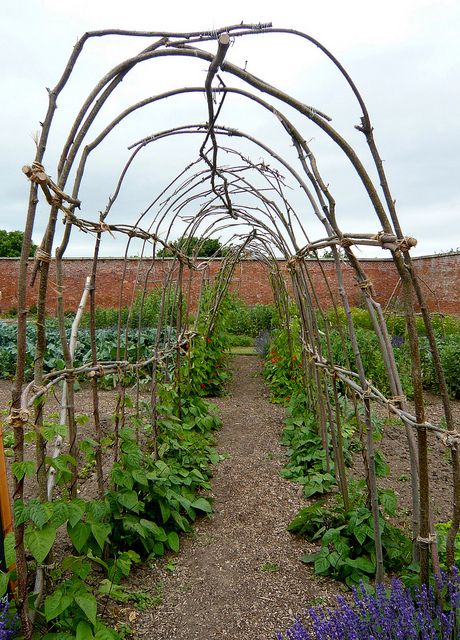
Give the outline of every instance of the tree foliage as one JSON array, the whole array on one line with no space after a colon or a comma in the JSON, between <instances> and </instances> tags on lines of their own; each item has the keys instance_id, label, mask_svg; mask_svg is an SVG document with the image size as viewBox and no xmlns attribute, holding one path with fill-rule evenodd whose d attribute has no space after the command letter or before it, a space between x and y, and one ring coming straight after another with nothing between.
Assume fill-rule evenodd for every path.
<instances>
[{"instance_id":1,"label":"tree foliage","mask_svg":"<svg viewBox=\"0 0 460 640\"><path fill-rule=\"evenodd\" d=\"M22 246L24 238L24 233L21 231L7 231L0 228L0 257L19 257L21 254ZM33 256L37 247L32 242L29 255Z\"/></svg>"},{"instance_id":2,"label":"tree foliage","mask_svg":"<svg viewBox=\"0 0 460 640\"><path fill-rule=\"evenodd\" d=\"M207 238L201 238L193 236L184 236L172 242L172 245L183 253L188 256L205 257L222 257L226 255L228 251L222 244L219 239ZM169 249L162 249L156 254L160 257L173 257L174 255L173 251Z\"/></svg>"}]
</instances>

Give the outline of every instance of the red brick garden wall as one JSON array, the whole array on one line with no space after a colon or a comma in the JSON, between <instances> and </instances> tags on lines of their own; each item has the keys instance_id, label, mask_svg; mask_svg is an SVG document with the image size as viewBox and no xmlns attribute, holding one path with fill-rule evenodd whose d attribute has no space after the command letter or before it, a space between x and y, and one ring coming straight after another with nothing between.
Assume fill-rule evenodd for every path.
<instances>
[{"instance_id":1,"label":"red brick garden wall","mask_svg":"<svg viewBox=\"0 0 460 640\"><path fill-rule=\"evenodd\" d=\"M97 304L108 308L118 306L120 296L124 305L130 301L136 281L147 281L149 287L162 286L167 272L174 266L171 260L158 260L153 264L134 258L128 260L125 266L120 258L106 258L99 261L97 280ZM460 253L412 258L431 310L460 315ZM265 266L255 260L244 260L236 267L231 288L250 304L272 302L272 294ZM370 259L362 261L363 267L374 286L377 299L385 306L398 284L399 278L391 259ZM85 258L69 258L64 261L65 304L67 309L75 309L80 299L86 277L90 272L92 260ZM17 283L19 260L12 258L0 258L0 290L1 294L0 309L5 312L17 306ZM321 306L325 309L331 305L330 294L318 263L312 261L307 263ZM345 266L345 285L353 305L360 304L360 290L357 286L351 268ZM338 298L333 261L323 260L321 264L334 297ZM52 263L50 275L49 298L49 311L54 310L56 297L54 268ZM192 272L191 307L198 294L201 278L200 273ZM222 261L214 260L209 263L207 273L211 279L219 267ZM37 286L29 288L29 305L35 304ZM287 274L285 261L280 261L280 268Z\"/></svg>"}]
</instances>

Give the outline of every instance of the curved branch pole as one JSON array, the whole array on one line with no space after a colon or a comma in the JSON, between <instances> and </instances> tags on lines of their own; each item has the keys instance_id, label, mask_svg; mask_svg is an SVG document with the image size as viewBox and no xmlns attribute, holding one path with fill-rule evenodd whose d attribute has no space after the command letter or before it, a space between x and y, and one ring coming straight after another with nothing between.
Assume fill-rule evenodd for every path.
<instances>
[{"instance_id":1,"label":"curved branch pole","mask_svg":"<svg viewBox=\"0 0 460 640\"><path fill-rule=\"evenodd\" d=\"M224 33L219 36L218 45L218 50L209 67L205 83L205 90L208 108L208 133L204 140L200 150L200 155L203 159L211 168L211 184L213 192L219 197L227 208L229 215L236 218L228 191L228 184L224 175L219 171L217 166L218 146L214 128L220 109L214 115L214 109L212 89L212 82L223 62L230 43L230 38L228 33ZM211 140L212 144L212 160L209 161L204 151L208 136ZM215 180L216 174L222 179L224 191L224 196L216 189Z\"/></svg>"}]
</instances>

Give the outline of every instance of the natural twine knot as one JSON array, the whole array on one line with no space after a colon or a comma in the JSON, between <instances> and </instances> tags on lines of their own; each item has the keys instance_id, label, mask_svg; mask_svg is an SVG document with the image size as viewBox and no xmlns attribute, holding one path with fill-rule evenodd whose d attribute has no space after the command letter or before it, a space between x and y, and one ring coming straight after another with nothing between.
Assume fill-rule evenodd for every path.
<instances>
[{"instance_id":1,"label":"natural twine knot","mask_svg":"<svg viewBox=\"0 0 460 640\"><path fill-rule=\"evenodd\" d=\"M55 196L51 198L50 204L55 207L59 209L61 209L63 205L63 200L61 196L55 195Z\"/></svg>"},{"instance_id":2,"label":"natural twine knot","mask_svg":"<svg viewBox=\"0 0 460 640\"><path fill-rule=\"evenodd\" d=\"M405 395L399 395L395 396L391 396L393 397L389 398L389 402L393 403L400 402L405 402L407 399Z\"/></svg>"},{"instance_id":3,"label":"natural twine knot","mask_svg":"<svg viewBox=\"0 0 460 640\"><path fill-rule=\"evenodd\" d=\"M30 415L30 410L23 408L18 409L12 408L10 413L7 419L8 424L14 427L21 427L29 421Z\"/></svg>"},{"instance_id":4,"label":"natural twine knot","mask_svg":"<svg viewBox=\"0 0 460 640\"><path fill-rule=\"evenodd\" d=\"M286 265L289 270L295 267L296 264L301 262L303 261L303 257L298 255L294 255L289 258Z\"/></svg>"},{"instance_id":5,"label":"natural twine knot","mask_svg":"<svg viewBox=\"0 0 460 640\"><path fill-rule=\"evenodd\" d=\"M416 541L421 544L430 545L437 542L437 535L434 533L430 533L430 535L426 538L419 535L417 536Z\"/></svg>"},{"instance_id":6,"label":"natural twine knot","mask_svg":"<svg viewBox=\"0 0 460 640\"><path fill-rule=\"evenodd\" d=\"M361 396L362 400L367 399L372 397L372 389L370 385L368 385L366 389L362 391Z\"/></svg>"},{"instance_id":7,"label":"natural twine knot","mask_svg":"<svg viewBox=\"0 0 460 640\"><path fill-rule=\"evenodd\" d=\"M100 364L98 367L88 372L87 375L89 378L102 377L105 375L104 367Z\"/></svg>"},{"instance_id":8,"label":"natural twine knot","mask_svg":"<svg viewBox=\"0 0 460 640\"><path fill-rule=\"evenodd\" d=\"M350 238L342 238L340 242L340 245L345 248L351 247L354 243L354 241Z\"/></svg>"},{"instance_id":9,"label":"natural twine knot","mask_svg":"<svg viewBox=\"0 0 460 640\"><path fill-rule=\"evenodd\" d=\"M409 250L417 245L417 240L413 237L407 236L402 239L397 241L396 244L397 247L400 251L405 252L409 251Z\"/></svg>"},{"instance_id":10,"label":"natural twine knot","mask_svg":"<svg viewBox=\"0 0 460 640\"><path fill-rule=\"evenodd\" d=\"M447 431L443 433L438 433L437 436L441 443L445 446L449 448L456 449L458 445L460 438L460 434L456 431Z\"/></svg>"},{"instance_id":11,"label":"natural twine knot","mask_svg":"<svg viewBox=\"0 0 460 640\"><path fill-rule=\"evenodd\" d=\"M28 177L30 181L41 185L46 184L48 180L48 176L45 172L43 165L37 162L33 162L31 166L25 164L22 168L22 172Z\"/></svg>"},{"instance_id":12,"label":"natural twine knot","mask_svg":"<svg viewBox=\"0 0 460 640\"><path fill-rule=\"evenodd\" d=\"M32 389L34 394L40 393L42 394L46 392L47 391L47 387L45 385L41 385L33 384Z\"/></svg>"},{"instance_id":13,"label":"natural twine knot","mask_svg":"<svg viewBox=\"0 0 460 640\"><path fill-rule=\"evenodd\" d=\"M51 255L47 252L41 249L42 248L37 248L35 252L35 258L40 261L50 263L51 261Z\"/></svg>"},{"instance_id":14,"label":"natural twine knot","mask_svg":"<svg viewBox=\"0 0 460 640\"><path fill-rule=\"evenodd\" d=\"M374 294L374 290L372 281L368 278L365 279L357 282L356 284L361 290L365 291L367 290L372 297Z\"/></svg>"}]
</instances>

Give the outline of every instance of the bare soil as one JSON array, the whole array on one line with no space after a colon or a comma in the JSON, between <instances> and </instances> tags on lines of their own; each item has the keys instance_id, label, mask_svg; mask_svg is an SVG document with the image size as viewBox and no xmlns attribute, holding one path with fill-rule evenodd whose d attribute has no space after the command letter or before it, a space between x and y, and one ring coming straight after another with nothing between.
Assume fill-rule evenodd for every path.
<instances>
[{"instance_id":1,"label":"bare soil","mask_svg":"<svg viewBox=\"0 0 460 640\"><path fill-rule=\"evenodd\" d=\"M390 467L390 473L388 477L379 479L379 487L393 489L397 495L399 508L398 525L409 529L411 508L412 508L409 454L404 427L397 419L386 417L382 441L378 445ZM450 452L439 440L433 432L428 432L429 477L431 500L431 514L434 522L441 522L449 520L452 516L452 506L453 498L452 469L450 463ZM433 424L440 424L443 417L443 411L440 397L425 393L426 419ZM460 426L460 401L452 401L451 405L455 423ZM379 416L383 418L383 410L378 407Z\"/></svg>"}]
</instances>

